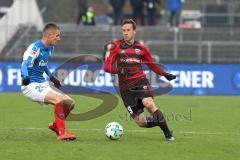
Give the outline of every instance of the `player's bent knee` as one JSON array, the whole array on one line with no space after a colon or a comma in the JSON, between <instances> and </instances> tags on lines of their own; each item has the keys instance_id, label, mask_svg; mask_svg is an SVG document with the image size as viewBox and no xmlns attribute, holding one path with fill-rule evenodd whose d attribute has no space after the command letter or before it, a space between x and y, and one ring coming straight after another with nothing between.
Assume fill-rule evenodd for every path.
<instances>
[{"instance_id":1,"label":"player's bent knee","mask_svg":"<svg viewBox=\"0 0 240 160\"><path fill-rule=\"evenodd\" d=\"M70 110L73 110L75 106L75 101L71 99L71 101L72 101L70 106Z\"/></svg>"},{"instance_id":2,"label":"player's bent knee","mask_svg":"<svg viewBox=\"0 0 240 160\"><path fill-rule=\"evenodd\" d=\"M67 106L72 110L74 108L75 102L74 100L70 99L64 99L63 102L65 106Z\"/></svg>"},{"instance_id":3,"label":"player's bent knee","mask_svg":"<svg viewBox=\"0 0 240 160\"><path fill-rule=\"evenodd\" d=\"M149 106L150 104L150 102L146 100L142 102L145 107Z\"/></svg>"},{"instance_id":4,"label":"player's bent knee","mask_svg":"<svg viewBox=\"0 0 240 160\"><path fill-rule=\"evenodd\" d=\"M146 101L142 103L144 104L143 105L148 109L150 109L154 107L154 104L152 102Z\"/></svg>"},{"instance_id":5,"label":"player's bent knee","mask_svg":"<svg viewBox=\"0 0 240 160\"><path fill-rule=\"evenodd\" d=\"M75 107L75 100L71 99L73 107L74 105Z\"/></svg>"},{"instance_id":6,"label":"player's bent knee","mask_svg":"<svg viewBox=\"0 0 240 160\"><path fill-rule=\"evenodd\" d=\"M60 104L63 105L64 104L63 100L59 98L60 99L56 99L54 105L62 103Z\"/></svg>"}]
</instances>

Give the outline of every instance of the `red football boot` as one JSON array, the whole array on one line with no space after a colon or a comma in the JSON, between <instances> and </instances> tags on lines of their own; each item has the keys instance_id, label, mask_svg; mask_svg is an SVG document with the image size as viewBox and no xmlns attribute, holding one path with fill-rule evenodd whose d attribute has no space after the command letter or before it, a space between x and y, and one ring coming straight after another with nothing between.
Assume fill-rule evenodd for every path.
<instances>
[{"instance_id":1,"label":"red football boot","mask_svg":"<svg viewBox=\"0 0 240 160\"><path fill-rule=\"evenodd\" d=\"M48 128L57 134L57 137L59 135L57 125L56 127L56 123L52 122L51 122L48 127Z\"/></svg>"},{"instance_id":2,"label":"red football boot","mask_svg":"<svg viewBox=\"0 0 240 160\"><path fill-rule=\"evenodd\" d=\"M58 137L56 138L61 141L64 140L75 140L77 137L73 134L66 131L61 133L61 131L57 132L59 133Z\"/></svg>"}]
</instances>

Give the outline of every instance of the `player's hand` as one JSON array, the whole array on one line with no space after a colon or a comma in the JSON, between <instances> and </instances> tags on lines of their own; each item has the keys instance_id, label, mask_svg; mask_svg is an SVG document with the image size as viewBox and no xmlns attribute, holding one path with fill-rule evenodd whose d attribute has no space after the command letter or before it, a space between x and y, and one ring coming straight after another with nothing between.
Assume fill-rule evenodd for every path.
<instances>
[{"instance_id":1,"label":"player's hand","mask_svg":"<svg viewBox=\"0 0 240 160\"><path fill-rule=\"evenodd\" d=\"M167 72L164 76L168 81L172 81L170 80L176 79L176 76L172 74L168 73Z\"/></svg>"},{"instance_id":2,"label":"player's hand","mask_svg":"<svg viewBox=\"0 0 240 160\"><path fill-rule=\"evenodd\" d=\"M61 86L61 84L59 80L53 76L50 76L50 81L52 81L53 82L55 87L58 88L62 87Z\"/></svg>"},{"instance_id":3,"label":"player's hand","mask_svg":"<svg viewBox=\"0 0 240 160\"><path fill-rule=\"evenodd\" d=\"M23 78L22 83L25 87L26 86L30 84L30 77L29 76L25 76L27 77Z\"/></svg>"}]
</instances>

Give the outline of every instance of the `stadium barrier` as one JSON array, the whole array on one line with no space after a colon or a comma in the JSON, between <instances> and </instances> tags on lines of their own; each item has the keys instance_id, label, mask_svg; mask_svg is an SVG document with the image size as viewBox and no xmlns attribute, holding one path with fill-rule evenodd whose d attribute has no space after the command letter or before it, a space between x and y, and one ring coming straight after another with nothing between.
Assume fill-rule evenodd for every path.
<instances>
[{"instance_id":1,"label":"stadium barrier","mask_svg":"<svg viewBox=\"0 0 240 160\"><path fill-rule=\"evenodd\" d=\"M224 65L202 64L203 65L195 64L168 64L164 66L169 71L177 76L177 79L171 82L173 89L169 94L175 94L179 95L183 94L192 95L240 95L240 65ZM86 72L86 65L73 71L66 77L64 81L64 85L66 85L65 91L70 92L79 93L84 92L84 88L89 88L95 91L93 92L103 91L115 93L115 89L112 82L111 75L101 70L99 74L94 82L88 82L84 81L84 75ZM21 64L18 62L0 62L0 92L20 92L21 79L20 66ZM159 76L154 76L154 74L148 74L150 72L146 70L148 77L153 89L159 86L161 80L165 79ZM49 67L53 70L61 63L51 63Z\"/></svg>"},{"instance_id":2,"label":"stadium barrier","mask_svg":"<svg viewBox=\"0 0 240 160\"><path fill-rule=\"evenodd\" d=\"M16 33L18 29L19 29L21 25L32 25L36 26L40 31L43 27L43 20L37 4L36 0L15 0L11 7L9 8L7 13L2 17L0 19L0 52L10 40Z\"/></svg>"}]
</instances>

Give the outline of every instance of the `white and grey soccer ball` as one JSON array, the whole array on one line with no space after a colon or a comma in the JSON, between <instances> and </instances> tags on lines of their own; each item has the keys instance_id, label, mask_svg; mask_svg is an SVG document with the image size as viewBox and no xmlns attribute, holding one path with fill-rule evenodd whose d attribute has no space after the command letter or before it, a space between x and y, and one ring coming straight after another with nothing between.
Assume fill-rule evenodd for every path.
<instances>
[{"instance_id":1,"label":"white and grey soccer ball","mask_svg":"<svg viewBox=\"0 0 240 160\"><path fill-rule=\"evenodd\" d=\"M107 124L105 128L105 134L108 138L112 140L116 140L120 138L123 134L123 129L121 125L117 122L111 122Z\"/></svg>"}]
</instances>

